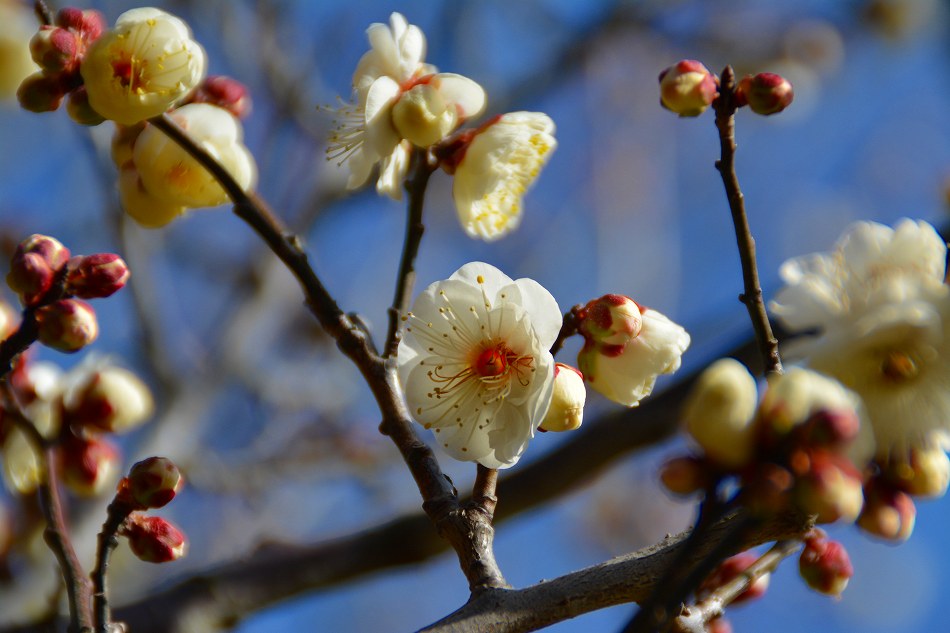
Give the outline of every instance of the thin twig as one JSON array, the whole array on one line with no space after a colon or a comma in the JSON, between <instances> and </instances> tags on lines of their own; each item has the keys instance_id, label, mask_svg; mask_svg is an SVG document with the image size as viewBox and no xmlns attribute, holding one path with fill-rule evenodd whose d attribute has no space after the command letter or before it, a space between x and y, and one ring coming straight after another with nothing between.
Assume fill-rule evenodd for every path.
<instances>
[{"instance_id":1,"label":"thin twig","mask_svg":"<svg viewBox=\"0 0 950 633\"><path fill-rule=\"evenodd\" d=\"M119 544L117 534L129 515L132 508L126 503L114 499L107 508L107 517L99 534L98 539L95 568L92 573L93 589L93 607L95 623L95 633L110 633L111 616L108 603L106 583L106 576L111 554Z\"/></svg>"},{"instance_id":2,"label":"thin twig","mask_svg":"<svg viewBox=\"0 0 950 633\"><path fill-rule=\"evenodd\" d=\"M579 321L578 312L585 307L581 304L577 304L564 314L561 328L555 340L550 349L550 353L554 356L561 350L567 338L577 333Z\"/></svg>"},{"instance_id":3,"label":"thin twig","mask_svg":"<svg viewBox=\"0 0 950 633\"><path fill-rule=\"evenodd\" d=\"M65 284L66 272L65 267L57 275L52 285L41 298L32 305L23 309L18 329L0 343L0 379L5 378L12 370L18 357L39 339L39 324L36 318L36 314L39 309L55 302L68 296L65 291Z\"/></svg>"},{"instance_id":4,"label":"thin twig","mask_svg":"<svg viewBox=\"0 0 950 633\"><path fill-rule=\"evenodd\" d=\"M427 151L413 150L410 168L410 175L405 184L408 196L406 232L397 278L393 301L389 311L389 327L385 344L383 349L385 357L395 358L400 340L400 318L405 315L409 308L410 300L415 280L415 261L425 229L423 221L424 199L429 179L435 168L430 160Z\"/></svg>"},{"instance_id":5,"label":"thin twig","mask_svg":"<svg viewBox=\"0 0 950 633\"><path fill-rule=\"evenodd\" d=\"M52 25L54 20L54 16L52 11L44 0L34 0L34 12L41 25L44 26Z\"/></svg>"},{"instance_id":6,"label":"thin twig","mask_svg":"<svg viewBox=\"0 0 950 633\"><path fill-rule=\"evenodd\" d=\"M735 75L731 66L727 66L722 72L719 96L714 103L716 115L715 122L719 133L721 157L715 165L721 176L725 188L734 226L741 263L745 290L738 298L746 305L762 355L766 374L783 372L777 340L772 331L764 303L756 264L755 243L750 230L744 204L744 197L741 191L735 169L735 153L737 148L735 140L735 113L737 109L735 90Z\"/></svg>"}]
</instances>

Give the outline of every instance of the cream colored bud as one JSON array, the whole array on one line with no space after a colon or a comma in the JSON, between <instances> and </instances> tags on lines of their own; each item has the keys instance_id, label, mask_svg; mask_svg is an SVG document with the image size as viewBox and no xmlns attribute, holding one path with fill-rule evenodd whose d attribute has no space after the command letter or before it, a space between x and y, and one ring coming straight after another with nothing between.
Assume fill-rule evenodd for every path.
<instances>
[{"instance_id":1,"label":"cream colored bud","mask_svg":"<svg viewBox=\"0 0 950 633\"><path fill-rule=\"evenodd\" d=\"M418 84L402 94L394 106L392 112L393 123L399 135L419 147L427 147L441 141L458 125L458 115L454 104L448 104L437 89L429 84Z\"/></svg>"},{"instance_id":2,"label":"cream colored bud","mask_svg":"<svg viewBox=\"0 0 950 633\"><path fill-rule=\"evenodd\" d=\"M106 365L96 368L79 368L81 373L76 383L64 396L64 411L70 424L89 427L110 432L121 433L136 427L146 421L152 414L154 407L152 396L146 385L130 371L116 366Z\"/></svg>"},{"instance_id":3,"label":"cream colored bud","mask_svg":"<svg viewBox=\"0 0 950 633\"><path fill-rule=\"evenodd\" d=\"M575 430L582 425L583 410L586 399L586 390L582 376L578 370L563 363L556 363L553 392L551 403L546 415L540 426L540 430L557 432Z\"/></svg>"},{"instance_id":4,"label":"cream colored bud","mask_svg":"<svg viewBox=\"0 0 950 633\"><path fill-rule=\"evenodd\" d=\"M938 447L930 448L912 448L908 461L890 465L891 469L898 479L902 489L910 495L928 497L942 497L946 492L950 483L950 460L944 451Z\"/></svg>"},{"instance_id":5,"label":"cream colored bud","mask_svg":"<svg viewBox=\"0 0 950 633\"><path fill-rule=\"evenodd\" d=\"M683 417L688 432L713 462L729 468L737 468L748 462L753 452L753 428L752 423L757 397L755 380L746 368L736 360L726 358L715 362L703 372L692 391L685 405Z\"/></svg>"}]
</instances>

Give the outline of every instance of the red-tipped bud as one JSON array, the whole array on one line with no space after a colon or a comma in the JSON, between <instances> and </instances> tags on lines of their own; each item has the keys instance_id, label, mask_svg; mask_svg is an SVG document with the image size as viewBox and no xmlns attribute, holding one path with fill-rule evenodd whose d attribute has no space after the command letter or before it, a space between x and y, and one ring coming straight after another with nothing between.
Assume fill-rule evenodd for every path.
<instances>
[{"instance_id":1,"label":"red-tipped bud","mask_svg":"<svg viewBox=\"0 0 950 633\"><path fill-rule=\"evenodd\" d=\"M67 101L66 110L68 115L77 123L81 125L92 126L98 125L106 120L94 110L89 102L88 93L84 85L80 87L70 92Z\"/></svg>"},{"instance_id":2,"label":"red-tipped bud","mask_svg":"<svg viewBox=\"0 0 950 633\"><path fill-rule=\"evenodd\" d=\"M51 269L45 259L38 253L18 253L14 257L11 265L11 269L6 278L8 284L21 298L23 304L27 306L33 305L38 302L47 291L51 288L57 273Z\"/></svg>"},{"instance_id":3,"label":"red-tipped bud","mask_svg":"<svg viewBox=\"0 0 950 633\"><path fill-rule=\"evenodd\" d=\"M792 103L794 95L793 87L786 79L779 75L772 73L760 73L754 76L746 76L740 81L736 92L737 102L740 106L747 104L753 112L762 115L769 115L781 112Z\"/></svg>"},{"instance_id":4,"label":"red-tipped bud","mask_svg":"<svg viewBox=\"0 0 950 633\"><path fill-rule=\"evenodd\" d=\"M659 76L661 99L661 105L667 109L683 117L692 117L697 116L707 109L718 95L718 83L716 77L701 63L695 60L683 60L663 71Z\"/></svg>"},{"instance_id":5,"label":"red-tipped bud","mask_svg":"<svg viewBox=\"0 0 950 633\"><path fill-rule=\"evenodd\" d=\"M705 579L696 592L700 595L707 595L745 572L759 557L751 551L745 551L731 557L722 562L717 569ZM770 582L770 574L766 573L758 578L733 600L733 605L759 598L765 594Z\"/></svg>"},{"instance_id":6,"label":"red-tipped bud","mask_svg":"<svg viewBox=\"0 0 950 633\"><path fill-rule=\"evenodd\" d=\"M159 563L174 561L184 556L187 548L187 542L183 533L175 525L160 517L154 517L133 513L120 533L128 538L131 549L138 558L146 562Z\"/></svg>"},{"instance_id":7,"label":"red-tipped bud","mask_svg":"<svg viewBox=\"0 0 950 633\"><path fill-rule=\"evenodd\" d=\"M67 291L83 299L102 298L110 296L123 287L126 283L130 275L127 265L119 256L111 253L101 253L87 256L73 258L69 264L69 271L67 277Z\"/></svg>"},{"instance_id":8,"label":"red-tipped bud","mask_svg":"<svg viewBox=\"0 0 950 633\"><path fill-rule=\"evenodd\" d=\"M38 309L36 315L38 325L40 342L47 346L62 352L69 353L75 352L96 340L98 333L98 325L94 309L86 302L76 299L63 299Z\"/></svg>"},{"instance_id":9,"label":"red-tipped bud","mask_svg":"<svg viewBox=\"0 0 950 633\"><path fill-rule=\"evenodd\" d=\"M843 409L836 410L821 409L804 422L800 429L802 439L806 446L819 448L842 449L857 438L860 430L860 420L856 412Z\"/></svg>"},{"instance_id":10,"label":"red-tipped bud","mask_svg":"<svg viewBox=\"0 0 950 633\"><path fill-rule=\"evenodd\" d=\"M61 104L66 91L58 77L45 75L41 71L26 78L20 85L17 91L17 98L20 104L25 110L36 113L48 112L57 110Z\"/></svg>"},{"instance_id":11,"label":"red-tipped bud","mask_svg":"<svg viewBox=\"0 0 950 633\"><path fill-rule=\"evenodd\" d=\"M857 521L857 525L868 533L890 541L901 542L907 540L913 532L916 518L916 508L910 496L879 481L872 481L867 488L865 504L862 512Z\"/></svg>"},{"instance_id":12,"label":"red-tipped bud","mask_svg":"<svg viewBox=\"0 0 950 633\"><path fill-rule=\"evenodd\" d=\"M120 461L120 456L116 446L102 437L79 437L70 435L59 448L59 459L63 481L72 491L81 496L96 496L103 492L114 484Z\"/></svg>"},{"instance_id":13,"label":"red-tipped bud","mask_svg":"<svg viewBox=\"0 0 950 633\"><path fill-rule=\"evenodd\" d=\"M797 475L795 490L795 498L799 507L806 513L817 515L817 523L828 523L840 520L852 522L859 516L864 502L862 484L860 472L843 456L823 450L814 450L809 452L797 451L790 460L793 472Z\"/></svg>"},{"instance_id":14,"label":"red-tipped bud","mask_svg":"<svg viewBox=\"0 0 950 633\"><path fill-rule=\"evenodd\" d=\"M83 40L88 44L99 38L105 29L105 20L100 12L93 10L83 10L73 7L66 7L58 11L55 20L55 24L61 27L73 30L79 33Z\"/></svg>"},{"instance_id":15,"label":"red-tipped bud","mask_svg":"<svg viewBox=\"0 0 950 633\"><path fill-rule=\"evenodd\" d=\"M815 538L806 538L804 547L799 560L799 570L802 577L811 588L819 592L836 597L840 597L854 573L847 551L841 543L821 537Z\"/></svg>"},{"instance_id":16,"label":"red-tipped bud","mask_svg":"<svg viewBox=\"0 0 950 633\"><path fill-rule=\"evenodd\" d=\"M539 428L543 431L552 431L557 432L575 430L581 426L583 417L583 410L586 400L586 390L582 375L577 369L562 363L556 363L553 393L550 406Z\"/></svg>"},{"instance_id":17,"label":"red-tipped bud","mask_svg":"<svg viewBox=\"0 0 950 633\"><path fill-rule=\"evenodd\" d=\"M589 341L601 345L622 346L640 334L642 326L642 318L640 306L630 298L615 294L609 294L591 301L580 312L579 332Z\"/></svg>"},{"instance_id":18,"label":"red-tipped bud","mask_svg":"<svg viewBox=\"0 0 950 633\"><path fill-rule=\"evenodd\" d=\"M40 255L51 270L57 272L65 266L70 258L70 251L64 245L54 238L39 234L35 234L24 240L18 245L11 266L16 267L16 260L21 254L34 253Z\"/></svg>"},{"instance_id":19,"label":"red-tipped bud","mask_svg":"<svg viewBox=\"0 0 950 633\"><path fill-rule=\"evenodd\" d=\"M136 376L127 370L113 366L106 366L93 370L64 395L64 421L75 426L83 426L102 431L121 433L138 426L151 416L154 406L152 397L146 385Z\"/></svg>"},{"instance_id":20,"label":"red-tipped bud","mask_svg":"<svg viewBox=\"0 0 950 633\"><path fill-rule=\"evenodd\" d=\"M662 483L670 492L680 495L689 495L704 489L709 483L709 473L706 464L701 460L693 456L680 456L672 458L661 466L660 479Z\"/></svg>"},{"instance_id":21,"label":"red-tipped bud","mask_svg":"<svg viewBox=\"0 0 950 633\"><path fill-rule=\"evenodd\" d=\"M52 74L75 71L78 67L79 63L80 42L78 34L67 29L51 26L43 26L33 37L30 42L30 51L34 62L42 68L45 73Z\"/></svg>"},{"instance_id":22,"label":"red-tipped bud","mask_svg":"<svg viewBox=\"0 0 950 633\"><path fill-rule=\"evenodd\" d=\"M189 102L202 103L208 103L227 110L237 117L242 119L247 117L251 110L251 101L248 89L244 84L232 78L225 76L209 76L200 84L189 100Z\"/></svg>"},{"instance_id":23,"label":"red-tipped bud","mask_svg":"<svg viewBox=\"0 0 950 633\"><path fill-rule=\"evenodd\" d=\"M163 507L175 497L183 484L183 478L177 466L169 459L162 457L150 457L133 465L126 480L125 489L133 502L141 509L158 508Z\"/></svg>"}]
</instances>

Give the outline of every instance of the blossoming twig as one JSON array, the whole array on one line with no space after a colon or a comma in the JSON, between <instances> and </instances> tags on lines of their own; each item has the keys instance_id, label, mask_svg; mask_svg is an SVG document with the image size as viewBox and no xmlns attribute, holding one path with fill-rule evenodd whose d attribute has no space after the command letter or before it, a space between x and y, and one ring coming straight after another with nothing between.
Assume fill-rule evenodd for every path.
<instances>
[{"instance_id":1,"label":"blossoming twig","mask_svg":"<svg viewBox=\"0 0 950 633\"><path fill-rule=\"evenodd\" d=\"M403 248L392 306L389 310L389 326L384 351L385 357L395 357L399 344L400 317L408 311L415 278L414 264L425 229L423 222L424 199L428 181L435 168L429 159L427 152L416 149L412 153L410 169L410 175L405 184L408 194L407 224Z\"/></svg>"},{"instance_id":2,"label":"blossoming twig","mask_svg":"<svg viewBox=\"0 0 950 633\"><path fill-rule=\"evenodd\" d=\"M89 582L74 550L66 527L57 483L56 460L53 454L54 444L43 437L21 409L10 389L8 382L4 379L0 383L5 419L10 420L19 428L34 446L45 474L38 486L39 504L46 523L44 540L56 557L62 572L67 593L70 615L69 633L82 633L91 629L90 597Z\"/></svg>"},{"instance_id":3,"label":"blossoming twig","mask_svg":"<svg viewBox=\"0 0 950 633\"><path fill-rule=\"evenodd\" d=\"M684 607L681 613L672 623L671 631L675 633L702 633L707 623L714 618L722 615L724 608L740 595L760 577L775 570L781 562L799 549L801 541L797 539L788 539L777 542L763 555L743 572L722 586L701 602L695 605Z\"/></svg>"},{"instance_id":4,"label":"blossoming twig","mask_svg":"<svg viewBox=\"0 0 950 633\"><path fill-rule=\"evenodd\" d=\"M722 71L719 97L715 101L716 123L720 139L721 157L715 165L722 178L733 219L744 279L744 291L739 298L747 307L763 358L766 373L781 372L782 366L777 340L773 334L764 303L756 265L755 248L744 206L744 200L735 170L735 123L734 116L737 109L735 74L730 65Z\"/></svg>"}]
</instances>

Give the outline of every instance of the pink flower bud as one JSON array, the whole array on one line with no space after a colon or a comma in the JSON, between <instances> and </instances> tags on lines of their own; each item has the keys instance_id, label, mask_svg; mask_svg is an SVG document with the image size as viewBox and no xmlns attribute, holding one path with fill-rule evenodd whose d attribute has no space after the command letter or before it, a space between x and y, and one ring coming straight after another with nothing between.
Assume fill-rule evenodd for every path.
<instances>
[{"instance_id":1,"label":"pink flower bud","mask_svg":"<svg viewBox=\"0 0 950 633\"><path fill-rule=\"evenodd\" d=\"M102 298L110 296L123 287L129 278L130 272L124 261L117 255L110 253L101 253L92 255L74 258L70 261L67 279L67 291L83 299Z\"/></svg>"},{"instance_id":2,"label":"pink flower bud","mask_svg":"<svg viewBox=\"0 0 950 633\"><path fill-rule=\"evenodd\" d=\"M187 547L186 537L175 525L160 517L146 516L133 512L120 534L128 538L130 547L135 555L144 562L161 563L177 560L185 555Z\"/></svg>"},{"instance_id":3,"label":"pink flower bud","mask_svg":"<svg viewBox=\"0 0 950 633\"><path fill-rule=\"evenodd\" d=\"M163 507L174 498L184 483L180 471L172 461L163 457L150 457L133 465L127 478L126 489L129 495L136 505L143 509Z\"/></svg>"},{"instance_id":4,"label":"pink flower bud","mask_svg":"<svg viewBox=\"0 0 950 633\"><path fill-rule=\"evenodd\" d=\"M723 585L744 573L752 564L758 560L758 555L750 551L744 551L725 560L703 582L697 591L698 595L708 595ZM770 583L770 574L766 573L758 578L733 600L732 604L737 604L763 597Z\"/></svg>"},{"instance_id":5,"label":"pink flower bud","mask_svg":"<svg viewBox=\"0 0 950 633\"><path fill-rule=\"evenodd\" d=\"M90 370L86 376L64 395L63 407L64 419L71 425L88 427L107 432L121 433L136 427L150 417L154 407L152 397L148 389L140 379L130 372L121 368L109 365Z\"/></svg>"},{"instance_id":6,"label":"pink flower bud","mask_svg":"<svg viewBox=\"0 0 950 633\"><path fill-rule=\"evenodd\" d=\"M583 411L586 399L586 390L581 373L576 369L562 363L555 363L555 369L553 393L550 406L539 428L543 431L552 431L557 432L574 430L580 427L582 423Z\"/></svg>"},{"instance_id":7,"label":"pink flower bud","mask_svg":"<svg viewBox=\"0 0 950 633\"><path fill-rule=\"evenodd\" d=\"M842 449L857 438L860 430L860 419L855 411L844 409L822 409L815 413L803 423L800 429L802 439L806 446L819 448Z\"/></svg>"},{"instance_id":8,"label":"pink flower bud","mask_svg":"<svg viewBox=\"0 0 950 633\"><path fill-rule=\"evenodd\" d=\"M251 110L251 101L248 89L244 84L232 78L225 76L214 75L206 78L198 87L188 101L196 103L208 103L227 110L235 116L242 119L247 117Z\"/></svg>"},{"instance_id":9,"label":"pink flower bud","mask_svg":"<svg viewBox=\"0 0 950 633\"><path fill-rule=\"evenodd\" d=\"M100 12L93 10L83 10L73 7L66 7L58 11L55 20L56 25L78 32L87 45L100 37L105 28L105 20Z\"/></svg>"},{"instance_id":10,"label":"pink flower bud","mask_svg":"<svg viewBox=\"0 0 950 633\"><path fill-rule=\"evenodd\" d=\"M781 112L791 104L794 96L793 87L785 78L773 73L760 73L754 76L746 76L740 81L736 92L737 102L740 106L747 104L753 112L762 115L769 115Z\"/></svg>"},{"instance_id":11,"label":"pink flower bud","mask_svg":"<svg viewBox=\"0 0 950 633\"><path fill-rule=\"evenodd\" d=\"M91 306L85 302L77 299L63 299L38 309L36 315L39 331L39 341L47 346L65 353L75 352L96 340L98 333L98 326L95 312Z\"/></svg>"},{"instance_id":12,"label":"pink flower bud","mask_svg":"<svg viewBox=\"0 0 950 633\"><path fill-rule=\"evenodd\" d=\"M804 547L799 560L799 570L802 577L811 588L819 592L836 597L840 597L854 573L847 551L841 543L821 537L816 538L806 538Z\"/></svg>"},{"instance_id":13,"label":"pink flower bud","mask_svg":"<svg viewBox=\"0 0 950 633\"><path fill-rule=\"evenodd\" d=\"M42 256L47 265L54 271L59 271L65 266L70 258L70 251L64 245L54 238L40 234L33 234L18 245L15 256L20 253L36 253Z\"/></svg>"},{"instance_id":14,"label":"pink flower bud","mask_svg":"<svg viewBox=\"0 0 950 633\"><path fill-rule=\"evenodd\" d=\"M80 44L78 35L66 29L52 26L42 26L30 41L30 51L33 59L46 73L51 74L74 71L78 68Z\"/></svg>"},{"instance_id":15,"label":"pink flower bud","mask_svg":"<svg viewBox=\"0 0 950 633\"><path fill-rule=\"evenodd\" d=\"M11 265L11 269L6 278L10 288L20 295L23 304L27 306L36 304L51 287L55 279L56 273L49 266L45 259L38 253L18 253L14 257Z\"/></svg>"},{"instance_id":16,"label":"pink flower bud","mask_svg":"<svg viewBox=\"0 0 950 633\"><path fill-rule=\"evenodd\" d=\"M916 508L910 496L903 492L895 489L876 479L870 483L866 490L866 498L863 510L857 521L857 525L868 533L890 541L901 542L907 540L913 532L916 518Z\"/></svg>"},{"instance_id":17,"label":"pink flower bud","mask_svg":"<svg viewBox=\"0 0 950 633\"><path fill-rule=\"evenodd\" d=\"M843 456L823 450L798 451L791 460L792 470L797 476L795 488L795 497L798 505L805 513L817 515L816 523L828 523L840 520L852 523L860 514L864 501L860 472Z\"/></svg>"},{"instance_id":18,"label":"pink flower bud","mask_svg":"<svg viewBox=\"0 0 950 633\"><path fill-rule=\"evenodd\" d=\"M66 91L58 77L45 75L40 71L24 79L17 91L17 98L20 104L25 110L36 113L50 112L58 109L62 102Z\"/></svg>"},{"instance_id":19,"label":"pink flower bud","mask_svg":"<svg viewBox=\"0 0 950 633\"><path fill-rule=\"evenodd\" d=\"M81 437L70 435L59 448L60 469L63 481L72 491L81 496L95 496L101 494L114 483L120 460L118 449L109 441L100 437Z\"/></svg>"},{"instance_id":20,"label":"pink flower bud","mask_svg":"<svg viewBox=\"0 0 950 633\"><path fill-rule=\"evenodd\" d=\"M580 318L579 331L587 340L597 344L622 346L640 333L642 326L641 308L630 298L615 294L609 294L597 299L590 301L579 314Z\"/></svg>"},{"instance_id":21,"label":"pink flower bud","mask_svg":"<svg viewBox=\"0 0 950 633\"><path fill-rule=\"evenodd\" d=\"M98 125L106 120L94 110L89 102L88 93L83 85L70 92L67 101L66 112L77 123L81 125L92 126Z\"/></svg>"},{"instance_id":22,"label":"pink flower bud","mask_svg":"<svg viewBox=\"0 0 950 633\"><path fill-rule=\"evenodd\" d=\"M692 456L679 456L669 460L661 466L660 479L662 483L670 492L680 495L689 495L705 488L709 482L708 468L702 460Z\"/></svg>"},{"instance_id":23,"label":"pink flower bud","mask_svg":"<svg viewBox=\"0 0 950 633\"><path fill-rule=\"evenodd\" d=\"M700 62L693 60L683 60L662 71L659 77L661 98L661 105L667 109L683 117L692 117L697 116L707 109L718 95L718 83L716 77Z\"/></svg>"}]
</instances>

